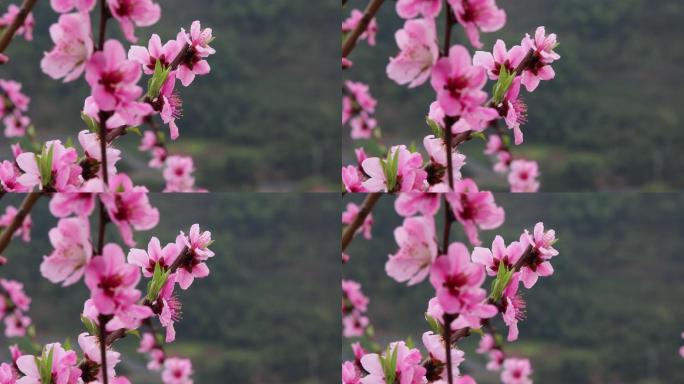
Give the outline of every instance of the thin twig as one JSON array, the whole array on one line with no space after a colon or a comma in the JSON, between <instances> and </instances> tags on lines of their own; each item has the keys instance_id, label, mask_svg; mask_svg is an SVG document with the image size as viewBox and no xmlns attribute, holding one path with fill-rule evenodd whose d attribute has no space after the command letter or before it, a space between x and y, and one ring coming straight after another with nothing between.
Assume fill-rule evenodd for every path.
<instances>
[{"instance_id":1,"label":"thin twig","mask_svg":"<svg viewBox=\"0 0 684 384\"><path fill-rule=\"evenodd\" d=\"M348 56L354 48L358 39L366 30L370 22L374 18L380 7L383 4L384 0L372 0L367 6L361 19L354 30L352 30L342 44L342 57L344 58Z\"/></svg>"},{"instance_id":2,"label":"thin twig","mask_svg":"<svg viewBox=\"0 0 684 384\"><path fill-rule=\"evenodd\" d=\"M344 251L352 240L355 234L358 229L363 223L366 218L371 212L373 208L379 199L382 195L382 193L369 193L366 197L362 205L360 210L352 223L347 226L343 231L342 235L341 248L343 253Z\"/></svg>"},{"instance_id":3,"label":"thin twig","mask_svg":"<svg viewBox=\"0 0 684 384\"><path fill-rule=\"evenodd\" d=\"M2 233L0 237L0 253L2 253L8 246L14 234L21 226L24 220L42 194L39 192L32 192L27 194L22 203L17 213L12 222Z\"/></svg>"},{"instance_id":4,"label":"thin twig","mask_svg":"<svg viewBox=\"0 0 684 384\"><path fill-rule=\"evenodd\" d=\"M26 18L29 14L34 6L37 2L37 0L25 0L22 5L18 13L13 21L4 31L0 37L0 53L4 52L9 45L13 38L16 32L23 24Z\"/></svg>"}]
</instances>

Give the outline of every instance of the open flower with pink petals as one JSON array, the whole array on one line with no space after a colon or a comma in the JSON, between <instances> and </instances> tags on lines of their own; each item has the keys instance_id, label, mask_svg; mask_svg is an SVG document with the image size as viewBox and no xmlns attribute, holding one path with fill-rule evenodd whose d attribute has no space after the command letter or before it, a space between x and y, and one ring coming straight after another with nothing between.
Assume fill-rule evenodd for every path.
<instances>
[{"instance_id":1,"label":"open flower with pink petals","mask_svg":"<svg viewBox=\"0 0 684 384\"><path fill-rule=\"evenodd\" d=\"M119 41L110 39L105 42L103 50L94 53L86 65L86 79L91 88L91 94L97 106L102 111L117 113L125 124L135 126L141 121L141 117L152 113L152 108L149 104L138 101L144 91L137 84L141 74L141 68L138 63L127 59L125 50Z\"/></svg>"},{"instance_id":2,"label":"open flower with pink petals","mask_svg":"<svg viewBox=\"0 0 684 384\"><path fill-rule=\"evenodd\" d=\"M173 293L175 286L175 276L171 274L160 291L159 296L153 304L158 315L161 325L166 329L165 340L167 343L174 342L176 334L174 326L174 323L180 320L181 310L181 303L177 296Z\"/></svg>"},{"instance_id":3,"label":"open flower with pink petals","mask_svg":"<svg viewBox=\"0 0 684 384\"><path fill-rule=\"evenodd\" d=\"M65 83L74 80L80 76L85 69L86 63L92 55L94 48L91 32L91 25L90 18L88 13L72 13L70 14L61 15L57 23L50 26L50 35L53 42L54 46L50 52L46 52L41 62L41 67L42 71L54 79L58 79L63 78Z\"/></svg>"},{"instance_id":4,"label":"open flower with pink petals","mask_svg":"<svg viewBox=\"0 0 684 384\"><path fill-rule=\"evenodd\" d=\"M495 32L502 28L506 22L506 15L504 11L497 7L495 0L447 0L453 9L456 19L460 25L464 27L466 34L471 44L476 48L482 48L482 44L480 41L480 31L485 32Z\"/></svg>"},{"instance_id":5,"label":"open flower with pink petals","mask_svg":"<svg viewBox=\"0 0 684 384\"><path fill-rule=\"evenodd\" d=\"M522 73L522 83L526 88L528 92L533 92L537 87L541 80L549 80L555 78L555 72L550 64L561 58L554 50L557 45L557 39L556 34L552 34L546 35L545 28L541 26L536 29L534 39L527 35L522 41L522 46L526 52L532 50L532 60Z\"/></svg>"},{"instance_id":6,"label":"open flower with pink petals","mask_svg":"<svg viewBox=\"0 0 684 384\"><path fill-rule=\"evenodd\" d=\"M134 246L135 242L133 239L133 230L139 231L148 230L156 226L159 221L159 211L150 205L147 188L140 186L134 186L129 177L121 172L111 179L109 188L111 192L101 194L100 197L106 208L110 219L118 227L124 241L128 246Z\"/></svg>"},{"instance_id":7,"label":"open flower with pink petals","mask_svg":"<svg viewBox=\"0 0 684 384\"><path fill-rule=\"evenodd\" d=\"M89 165L84 170L84 178L89 179L96 177L103 179L102 170L102 157L100 140L97 133L86 130L81 130L78 135L78 140L82 148L86 159L80 163ZM116 164L121 158L121 151L113 147L110 142L105 144L105 151L107 162L107 173L109 178L113 178L117 171Z\"/></svg>"},{"instance_id":8,"label":"open flower with pink petals","mask_svg":"<svg viewBox=\"0 0 684 384\"><path fill-rule=\"evenodd\" d=\"M538 165L536 161L520 159L511 161L509 177L507 178L511 188L511 192L536 192L539 190L540 184L538 180L539 174Z\"/></svg>"},{"instance_id":9,"label":"open flower with pink petals","mask_svg":"<svg viewBox=\"0 0 684 384\"><path fill-rule=\"evenodd\" d=\"M162 380L164 384L193 384L191 377L193 373L192 364L189 359L173 358L167 358L164 363L164 369L162 373Z\"/></svg>"},{"instance_id":10,"label":"open flower with pink petals","mask_svg":"<svg viewBox=\"0 0 684 384\"><path fill-rule=\"evenodd\" d=\"M107 5L112 16L119 22L122 31L126 39L131 42L137 41L134 31L135 26L142 27L150 26L156 23L159 19L161 15L161 10L159 5L150 0L107 0Z\"/></svg>"},{"instance_id":11,"label":"open flower with pink petals","mask_svg":"<svg viewBox=\"0 0 684 384\"><path fill-rule=\"evenodd\" d=\"M559 253L553 246L556 242L555 231L552 229L545 231L543 222L536 223L532 234L525 230L524 234L529 244L534 248L532 249L543 258L548 259L558 255Z\"/></svg>"},{"instance_id":12,"label":"open flower with pink petals","mask_svg":"<svg viewBox=\"0 0 684 384\"><path fill-rule=\"evenodd\" d=\"M0 384L16 384L16 382L17 378L13 368L12 365L6 363L2 363L1 365L0 363Z\"/></svg>"},{"instance_id":13,"label":"open flower with pink petals","mask_svg":"<svg viewBox=\"0 0 684 384\"><path fill-rule=\"evenodd\" d=\"M148 277L148 278L153 276L156 265L159 265L162 270L164 271L168 270L179 255L181 249L179 249L176 243L171 243L167 244L162 248L159 239L156 237L152 237L148 243L147 252L143 249L133 248L128 252L127 260L129 264L136 265L141 268L143 276Z\"/></svg>"},{"instance_id":14,"label":"open flower with pink petals","mask_svg":"<svg viewBox=\"0 0 684 384\"><path fill-rule=\"evenodd\" d=\"M186 252L176 272L176 281L183 290L187 289L193 282L195 278L203 278L209 275L209 269L206 264L205 261L214 256L214 252L207 247L213 242L210 231L205 231L201 232L198 224L193 224L187 236L181 231L176 240L177 249L185 249Z\"/></svg>"},{"instance_id":15,"label":"open flower with pink petals","mask_svg":"<svg viewBox=\"0 0 684 384\"><path fill-rule=\"evenodd\" d=\"M22 312L18 310L16 310L11 313L5 317L4 321L5 325L5 336L9 338L16 337L25 337L27 330L31 323L31 319Z\"/></svg>"},{"instance_id":16,"label":"open flower with pink petals","mask_svg":"<svg viewBox=\"0 0 684 384\"><path fill-rule=\"evenodd\" d=\"M400 248L394 255L389 255L389 259L385 266L386 273L398 282L405 282L410 286L418 283L424 280L430 272L430 268L437 257L438 249L436 241L434 218L431 215L405 218L402 226L395 229L394 234L395 240Z\"/></svg>"},{"instance_id":17,"label":"open flower with pink petals","mask_svg":"<svg viewBox=\"0 0 684 384\"><path fill-rule=\"evenodd\" d=\"M406 20L404 27L395 33L395 39L400 51L398 55L391 58L386 70L388 77L401 85L408 84L409 88L415 87L424 83L430 76L432 68L439 56L439 49L437 44L436 29L434 19L427 19Z\"/></svg>"},{"instance_id":18,"label":"open flower with pink petals","mask_svg":"<svg viewBox=\"0 0 684 384\"><path fill-rule=\"evenodd\" d=\"M470 242L475 245L480 245L480 241L478 235L478 229L494 229L500 226L503 222L505 217L505 213L503 209L495 203L493 194L488 191L480 191L474 181L470 179L464 179L454 185L454 192L446 195L446 198L449 202L455 217L462 224Z\"/></svg>"},{"instance_id":19,"label":"open flower with pink petals","mask_svg":"<svg viewBox=\"0 0 684 384\"><path fill-rule=\"evenodd\" d=\"M197 75L204 75L209 73L211 68L209 64L205 59L209 56L215 53L215 49L209 45L214 38L212 34L212 28L206 28L202 29L199 21L194 21L188 34L183 28L178 34L176 40L179 47L183 47L186 43L189 47L188 52L181 61L177 69L176 76L181 82L183 86L189 86Z\"/></svg>"},{"instance_id":20,"label":"open flower with pink petals","mask_svg":"<svg viewBox=\"0 0 684 384\"><path fill-rule=\"evenodd\" d=\"M140 278L140 270L136 266L126 263L123 252L118 245L111 243L105 245L101 256L94 257L87 267L85 274L85 282L91 292L92 305L97 312L102 315L115 315L123 327L130 329L137 327L141 320L153 315L152 310L147 306L137 304L142 295L136 286Z\"/></svg>"},{"instance_id":21,"label":"open flower with pink petals","mask_svg":"<svg viewBox=\"0 0 684 384\"><path fill-rule=\"evenodd\" d=\"M156 34L152 34L147 47L135 45L131 46L128 53L128 59L135 61L142 65L142 69L145 74L151 75L154 73L157 62L158 62L164 67L168 67L180 52L181 48L176 40L170 40L162 45L160 36Z\"/></svg>"},{"instance_id":22,"label":"open flower with pink petals","mask_svg":"<svg viewBox=\"0 0 684 384\"><path fill-rule=\"evenodd\" d=\"M93 252L90 237L90 226L87 218L81 217L71 218L61 219L58 223L57 227L51 229L48 234L51 243L54 248L53 252L49 256L45 256L40 268L41 273L45 278L54 283L61 283L65 286L73 284L79 280L84 273L87 266L91 259Z\"/></svg>"},{"instance_id":23,"label":"open flower with pink petals","mask_svg":"<svg viewBox=\"0 0 684 384\"><path fill-rule=\"evenodd\" d=\"M348 311L355 309L361 312L366 312L369 301L368 297L364 295L361 289L361 284L355 281L351 280L347 280L343 279L342 282L343 304L343 312Z\"/></svg>"},{"instance_id":24,"label":"open flower with pink petals","mask_svg":"<svg viewBox=\"0 0 684 384\"><path fill-rule=\"evenodd\" d=\"M179 93L174 90L176 79L176 72L171 72L162 86L160 90L160 93L155 103L155 108L159 110L162 121L169 126L171 140L178 139L179 133L178 127L174 121L182 116L182 100Z\"/></svg>"},{"instance_id":25,"label":"open flower with pink petals","mask_svg":"<svg viewBox=\"0 0 684 384\"><path fill-rule=\"evenodd\" d=\"M527 242L521 242L515 241L506 246L504 240L501 236L497 235L492 243L492 248L475 247L472 253L472 261L482 265L486 268L486 271L489 276L496 276L498 272L499 268L502 264L508 270L512 269L527 249Z\"/></svg>"},{"instance_id":26,"label":"open flower with pink petals","mask_svg":"<svg viewBox=\"0 0 684 384\"><path fill-rule=\"evenodd\" d=\"M163 174L166 184L164 192L195 192L195 179L192 174L195 170L192 157L188 156L182 156L174 155L166 158Z\"/></svg>"},{"instance_id":27,"label":"open flower with pink petals","mask_svg":"<svg viewBox=\"0 0 684 384\"><path fill-rule=\"evenodd\" d=\"M485 51L476 51L473 57L473 64L485 68L490 79L493 80L497 80L502 67L509 73L513 73L526 56L527 52L523 47L518 45L514 46L509 50L506 49L506 45L504 41L499 38L494 45L492 53Z\"/></svg>"},{"instance_id":28,"label":"open flower with pink petals","mask_svg":"<svg viewBox=\"0 0 684 384\"><path fill-rule=\"evenodd\" d=\"M487 302L487 293L481 286L485 279L485 271L483 266L472 262L467 248L461 243L455 242L449 245L447 254L439 258L434 262L430 271L430 281L436 291L436 299L446 314L458 314L456 321L458 328L467 327L480 328L480 319L494 316L497 312L497 308Z\"/></svg>"},{"instance_id":29,"label":"open flower with pink petals","mask_svg":"<svg viewBox=\"0 0 684 384\"><path fill-rule=\"evenodd\" d=\"M21 170L12 162L6 160L1 162L0 163L0 191L11 192L25 192L29 189L17 181L17 179L21 174Z\"/></svg>"},{"instance_id":30,"label":"open flower with pink petals","mask_svg":"<svg viewBox=\"0 0 684 384\"><path fill-rule=\"evenodd\" d=\"M529 359L513 358L507 358L503 363L503 370L500 377L503 384L532 384L533 382L530 376L533 372Z\"/></svg>"},{"instance_id":31,"label":"open flower with pink petals","mask_svg":"<svg viewBox=\"0 0 684 384\"><path fill-rule=\"evenodd\" d=\"M482 89L487 80L485 68L478 66L472 66L471 58L466 48L460 45L455 45L450 48L448 57L444 57L438 60L432 71L431 84L437 95L437 100L447 116L459 116L469 107L482 104L486 98L486 94Z\"/></svg>"}]
</instances>

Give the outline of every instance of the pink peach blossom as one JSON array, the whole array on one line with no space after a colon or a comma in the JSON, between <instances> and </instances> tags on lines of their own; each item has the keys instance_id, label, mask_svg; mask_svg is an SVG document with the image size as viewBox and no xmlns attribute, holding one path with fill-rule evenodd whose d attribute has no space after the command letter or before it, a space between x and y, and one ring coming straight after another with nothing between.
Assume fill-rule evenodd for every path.
<instances>
[{"instance_id":1,"label":"pink peach blossom","mask_svg":"<svg viewBox=\"0 0 684 384\"><path fill-rule=\"evenodd\" d=\"M493 53L482 51L477 51L473 57L473 64L485 68L490 79L496 81L502 68L505 68L508 73L513 73L523 60L527 52L522 46L515 45L509 50L506 49L506 45L504 41L498 38L493 48Z\"/></svg>"},{"instance_id":2,"label":"pink peach blossom","mask_svg":"<svg viewBox=\"0 0 684 384\"><path fill-rule=\"evenodd\" d=\"M166 384L192 384L194 380L190 379L193 372L191 361L189 359L173 358L167 358L164 363L164 369L162 373L162 381Z\"/></svg>"},{"instance_id":3,"label":"pink peach blossom","mask_svg":"<svg viewBox=\"0 0 684 384\"><path fill-rule=\"evenodd\" d=\"M148 243L147 252L143 249L133 248L128 252L127 260L129 264L136 265L141 268L143 276L148 277L152 277L157 264L165 271L169 269L169 268L177 258L181 250L178 247L176 243L171 243L167 244L162 248L159 239L156 237L152 237Z\"/></svg>"},{"instance_id":4,"label":"pink peach blossom","mask_svg":"<svg viewBox=\"0 0 684 384\"><path fill-rule=\"evenodd\" d=\"M424 280L430 272L430 269L437 256L438 250L436 240L434 218L430 216L413 217L405 218L402 226L395 229L394 234L395 240L399 247L397 253L390 255L385 267L386 273L398 282L405 282L410 286L418 283Z\"/></svg>"},{"instance_id":5,"label":"pink peach blossom","mask_svg":"<svg viewBox=\"0 0 684 384\"><path fill-rule=\"evenodd\" d=\"M536 161L518 159L512 161L508 178L509 183L511 188L511 192L537 192L540 185L537 179L539 175L538 165Z\"/></svg>"},{"instance_id":6,"label":"pink peach blossom","mask_svg":"<svg viewBox=\"0 0 684 384\"><path fill-rule=\"evenodd\" d=\"M93 252L90 237L90 226L87 218L71 218L61 219L58 223L57 227L51 229L48 234L51 243L54 248L53 252L49 256L45 256L40 268L41 273L45 278L54 283L61 283L65 286L71 285L78 281L84 273L87 266L91 259Z\"/></svg>"},{"instance_id":7,"label":"pink peach blossom","mask_svg":"<svg viewBox=\"0 0 684 384\"><path fill-rule=\"evenodd\" d=\"M185 43L191 48L186 59L182 60L177 69L176 76L181 82L183 86L189 86L193 81L196 75L204 75L209 73L211 68L205 58L215 53L215 49L209 45L213 39L211 27L202 29L199 21L194 21L191 26L190 32L186 33L184 29L179 32L176 39L178 46L182 48Z\"/></svg>"},{"instance_id":8,"label":"pink peach blossom","mask_svg":"<svg viewBox=\"0 0 684 384\"><path fill-rule=\"evenodd\" d=\"M147 47L135 45L131 46L128 53L128 59L137 62L142 65L142 69L145 74L151 75L154 73L156 64L158 62L164 67L168 67L178 54L182 48L176 40L171 40L162 45L161 38L156 34L152 34Z\"/></svg>"},{"instance_id":9,"label":"pink peach blossom","mask_svg":"<svg viewBox=\"0 0 684 384\"><path fill-rule=\"evenodd\" d=\"M459 45L455 45L450 48L448 57L444 57L438 60L432 71L431 84L437 95L437 101L447 115L452 116L457 116L462 114L464 110L474 105L481 105L486 98L486 93L481 90L486 81L486 73L483 67L472 65L470 55L464 46Z\"/></svg>"},{"instance_id":10,"label":"pink peach blossom","mask_svg":"<svg viewBox=\"0 0 684 384\"><path fill-rule=\"evenodd\" d=\"M480 191L475 183L470 179L465 179L454 185L454 192L446 195L446 199L450 204L455 217L462 224L470 242L475 245L480 245L480 241L478 237L478 229L494 229L500 226L503 222L505 218L504 209L496 205L493 194L488 191Z\"/></svg>"},{"instance_id":11,"label":"pink peach blossom","mask_svg":"<svg viewBox=\"0 0 684 384\"><path fill-rule=\"evenodd\" d=\"M209 275L209 269L206 264L205 261L214 256L214 252L207 248L212 243L211 232L207 231L201 232L198 224L193 224L187 236L181 231L176 240L176 244L179 250L185 248L189 256L180 265L176 273L176 281L183 290L187 289L193 282L195 278L203 278Z\"/></svg>"},{"instance_id":12,"label":"pink peach blossom","mask_svg":"<svg viewBox=\"0 0 684 384\"><path fill-rule=\"evenodd\" d=\"M503 363L503 370L501 374L501 379L504 384L532 384L533 382L530 377L532 373L532 368L528 359L512 358L508 358Z\"/></svg>"},{"instance_id":13,"label":"pink peach blossom","mask_svg":"<svg viewBox=\"0 0 684 384\"><path fill-rule=\"evenodd\" d=\"M439 56L439 49L437 45L436 29L434 20L430 19L418 19L405 21L404 27L395 33L395 39L400 51L398 55L391 58L386 70L388 77L401 85L408 84L409 88L415 87L424 83L430 76L432 68Z\"/></svg>"},{"instance_id":14,"label":"pink peach blossom","mask_svg":"<svg viewBox=\"0 0 684 384\"><path fill-rule=\"evenodd\" d=\"M91 362L99 366L101 365L102 361L100 349L100 344L97 336L93 336L86 333L81 333L78 337L78 343L83 353L85 361ZM106 349L105 356L107 364L107 376L110 381L116 376L115 367L120 361L121 357L120 353L111 349L111 346L107 346ZM98 381L102 381L102 369L99 369L96 377Z\"/></svg>"},{"instance_id":15,"label":"pink peach blossom","mask_svg":"<svg viewBox=\"0 0 684 384\"><path fill-rule=\"evenodd\" d=\"M106 208L110 219L118 227L124 241L128 246L134 246L135 242L133 239L133 228L137 231L148 230L156 226L159 221L159 213L157 209L151 206L148 197L148 192L147 188L140 186L134 186L129 177L122 173L120 173L111 179L109 188L111 192L101 194L100 197Z\"/></svg>"},{"instance_id":16,"label":"pink peach blossom","mask_svg":"<svg viewBox=\"0 0 684 384\"><path fill-rule=\"evenodd\" d=\"M46 52L41 62L41 67L42 71L54 79L58 79L63 78L65 83L76 79L82 74L86 67L86 63L92 55L94 48L91 32L89 13L74 13L61 15L57 23L50 26L50 35L52 40L55 45L50 52ZM52 3L60 2L52 0Z\"/></svg>"},{"instance_id":17,"label":"pink peach blossom","mask_svg":"<svg viewBox=\"0 0 684 384\"><path fill-rule=\"evenodd\" d=\"M545 28L541 26L536 29L534 39L527 35L522 41L522 46L526 51L532 51L533 57L532 63L522 72L522 83L529 92L533 92L537 87L541 80L549 80L555 78L555 72L550 64L561 58L554 50L557 44L557 39L556 34L552 34L546 35Z\"/></svg>"}]
</instances>

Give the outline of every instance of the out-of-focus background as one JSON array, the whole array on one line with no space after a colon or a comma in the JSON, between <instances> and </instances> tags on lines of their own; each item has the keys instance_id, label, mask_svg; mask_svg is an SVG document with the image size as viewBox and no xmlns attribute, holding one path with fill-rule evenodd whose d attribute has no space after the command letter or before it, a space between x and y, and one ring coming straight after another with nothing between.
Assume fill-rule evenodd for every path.
<instances>
[{"instance_id":1,"label":"out-of-focus background","mask_svg":"<svg viewBox=\"0 0 684 384\"><path fill-rule=\"evenodd\" d=\"M339 215L339 198L322 194L285 195L215 194L208 195L182 195L152 194L151 201L160 211L160 224L155 229L137 234L138 247L146 249L150 236L157 236L163 244L173 241L179 230L187 232L193 223L199 223L201 228L210 230L215 241L210 248L217 254L209 262L210 276L195 281L189 289L176 291L183 305L182 318L176 325L177 340L168 346L169 355L181 355L193 359L195 383L220 383L233 382L257 384L275 383L315 384L332 383L339 379L340 332L339 309L339 258L337 248L340 227L336 220L330 219ZM30 312L41 342L63 341L68 337L79 352L75 337L85 330L78 317L89 294L84 282L65 288L51 284L39 274L39 265L43 256L52 252L46 232L57 223L47 210L47 199L42 199L34 209L32 235L33 241L27 244L15 238L5 253L10 262L0 269L0 277L21 280L33 300ZM135 352L140 340L133 336L117 342L116 349L124 354L123 362L117 366L117 371L128 376L136 384L162 383L159 375L145 370L146 357ZM7 346L18 341L5 338L0 331L0 362L9 359ZM1 203L2 213L7 204L19 205L21 196L6 194ZM121 244L118 233L111 229L106 238ZM144 289L144 279L139 286Z\"/></svg>"},{"instance_id":2,"label":"out-of-focus background","mask_svg":"<svg viewBox=\"0 0 684 384\"><path fill-rule=\"evenodd\" d=\"M338 34L339 4L326 2L253 0L249 1L195 1L161 0L162 18L155 26L135 29L139 45L146 45L151 33L158 33L164 41L174 38L182 26L188 31L193 20L200 20L203 26L211 27L216 38L212 44L218 52L209 58L211 74L197 78L189 88L177 86L184 101L182 117L178 122L181 137L170 145L172 153L192 155L195 161L197 185L213 191L257 190L277 191L290 190L338 190L340 139L334 127L339 123L339 41ZM65 85L42 73L39 64L44 52L52 48L47 28L59 18L46 1L37 3L34 13L36 21L33 43L18 39L7 50L12 61L0 69L0 78L19 80L32 100L29 115L35 124L40 140L76 138L78 131L87 128L78 116L89 90L83 78ZM147 167L148 155L137 150L140 137L129 135L117 141L117 146L126 151L120 169L130 173L135 182L149 185L154 192L163 189L163 180L160 172ZM9 141L3 137L0 141L0 159L10 158ZM108 36L122 37L115 21L108 22ZM5 10L8 4L21 2L14 0L0 5Z\"/></svg>"},{"instance_id":3,"label":"out-of-focus background","mask_svg":"<svg viewBox=\"0 0 684 384\"><path fill-rule=\"evenodd\" d=\"M526 141L513 152L540 162L542 191L621 190L679 190L684 188L684 157L681 147L684 142L684 112L682 101L684 89L684 73L681 69L684 47L674 36L684 35L684 3L677 0L629 0L619 1L597 0L532 0L500 1L496 3L507 12L508 22L500 32L480 34L486 50L491 50L496 38L503 38L508 47L518 44L526 32L532 34L538 25L545 25L547 31L558 33L560 45L556 51L563 57L554 64L556 79L542 83L533 94L522 94L529 107L529 122L522 128ZM435 95L428 82L414 91L398 85L386 77L385 69L389 58L398 52L393 33L404 24L397 15L394 2L386 2L378 13L378 46L370 47L362 41L351 56L355 66L343 73L344 79L369 82L373 94L378 100L376 117L388 144L410 144L412 139L423 153L422 138L431 132L423 120ZM491 161L481 154L485 144L477 139L463 145L468 158L464 173L490 189L507 190L506 180L491 171ZM361 143L349 139L350 127L342 128L344 165L354 162L353 149ZM351 0L341 14L346 18L352 8L362 9L368 1ZM451 41L463 44L473 53L461 27ZM438 25L440 39L443 33L441 20Z\"/></svg>"},{"instance_id":4,"label":"out-of-focus background","mask_svg":"<svg viewBox=\"0 0 684 384\"><path fill-rule=\"evenodd\" d=\"M684 298L684 264L682 257L684 222L684 194L593 193L577 194L496 195L496 200L506 211L506 221L499 230L480 232L483 246L490 247L495 234L501 234L507 243L518 238L523 229L532 230L536 222L543 221L546 227L555 229L559 241L556 246L560 253L553 261L555 272L551 277L543 278L530 290L521 289L527 304L527 318L520 323L520 339L512 344L504 343L505 351L530 357L535 371L533 378L537 383L638 384L667 384L684 382L684 361L677 351L684 343L680 336L684 328L684 309L680 304ZM397 249L391 232L403 222L393 209L394 197L381 198L373 212L375 222L372 241L356 238L348 249L351 259L343 268L344 277L359 281L370 300L368 313L381 345L410 336L422 349L421 334L429 329L423 316L434 290L427 280L414 287L403 286L387 276L383 269L388 255ZM473 335L460 344L466 353L467 362L462 368L483 384L501 383L497 377L484 369L485 360L474 351L479 338ZM460 226L453 226L452 234L453 241L466 241ZM345 359L350 357L349 340L343 340ZM505 329L499 318L495 324L499 330ZM359 203L361 195L351 200ZM437 228L442 228L440 214Z\"/></svg>"}]
</instances>

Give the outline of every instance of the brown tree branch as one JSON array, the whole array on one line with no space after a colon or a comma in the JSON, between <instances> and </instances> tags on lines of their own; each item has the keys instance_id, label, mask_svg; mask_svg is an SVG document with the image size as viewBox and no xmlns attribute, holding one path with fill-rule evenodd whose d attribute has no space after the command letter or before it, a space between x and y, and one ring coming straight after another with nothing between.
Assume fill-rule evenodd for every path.
<instances>
[{"instance_id":1,"label":"brown tree branch","mask_svg":"<svg viewBox=\"0 0 684 384\"><path fill-rule=\"evenodd\" d=\"M29 14L34 6L37 2L37 0L24 0L19 12L11 24L5 29L0 37L0 53L4 52L11 42L16 32L23 24L26 18Z\"/></svg>"},{"instance_id":2,"label":"brown tree branch","mask_svg":"<svg viewBox=\"0 0 684 384\"><path fill-rule=\"evenodd\" d=\"M363 223L366 218L371 212L373 208L383 193L369 193L366 197L362 205L360 210L352 223L350 224L343 230L341 244L341 249L343 253L352 240L355 234L358 229Z\"/></svg>"},{"instance_id":3,"label":"brown tree branch","mask_svg":"<svg viewBox=\"0 0 684 384\"><path fill-rule=\"evenodd\" d=\"M351 53L355 46L358 39L366 30L370 22L374 18L380 7L383 4L384 0L371 0L370 2L364 11L362 18L354 30L352 30L342 44L342 57L345 58Z\"/></svg>"}]
</instances>

